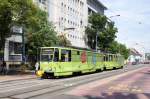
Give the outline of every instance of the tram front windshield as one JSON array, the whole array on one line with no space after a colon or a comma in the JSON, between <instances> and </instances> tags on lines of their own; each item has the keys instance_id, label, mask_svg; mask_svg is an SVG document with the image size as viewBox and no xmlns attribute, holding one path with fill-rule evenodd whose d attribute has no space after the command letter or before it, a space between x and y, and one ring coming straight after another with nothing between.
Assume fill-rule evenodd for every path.
<instances>
[{"instance_id":1,"label":"tram front windshield","mask_svg":"<svg viewBox=\"0 0 150 99\"><path fill-rule=\"evenodd\" d=\"M54 49L52 48L44 48L46 49L41 49L40 56L41 56L40 59L41 61L46 62L51 62L53 59L54 53Z\"/></svg>"}]
</instances>

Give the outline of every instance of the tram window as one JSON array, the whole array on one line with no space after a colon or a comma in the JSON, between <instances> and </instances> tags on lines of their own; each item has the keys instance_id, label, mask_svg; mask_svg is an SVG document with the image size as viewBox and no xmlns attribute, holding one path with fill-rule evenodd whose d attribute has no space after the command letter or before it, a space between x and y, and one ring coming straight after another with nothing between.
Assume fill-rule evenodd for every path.
<instances>
[{"instance_id":1,"label":"tram window","mask_svg":"<svg viewBox=\"0 0 150 99\"><path fill-rule=\"evenodd\" d=\"M102 62L104 61L104 56L100 55L99 58L101 63Z\"/></svg>"},{"instance_id":2,"label":"tram window","mask_svg":"<svg viewBox=\"0 0 150 99\"><path fill-rule=\"evenodd\" d=\"M117 57L117 56L115 54L114 59L115 62Z\"/></svg>"},{"instance_id":3,"label":"tram window","mask_svg":"<svg viewBox=\"0 0 150 99\"><path fill-rule=\"evenodd\" d=\"M71 62L71 50L69 50L69 62Z\"/></svg>"},{"instance_id":4,"label":"tram window","mask_svg":"<svg viewBox=\"0 0 150 99\"><path fill-rule=\"evenodd\" d=\"M109 56L105 56L105 61L109 61Z\"/></svg>"},{"instance_id":5,"label":"tram window","mask_svg":"<svg viewBox=\"0 0 150 99\"><path fill-rule=\"evenodd\" d=\"M109 61L113 61L113 56L111 54L109 57Z\"/></svg>"},{"instance_id":6,"label":"tram window","mask_svg":"<svg viewBox=\"0 0 150 99\"><path fill-rule=\"evenodd\" d=\"M77 55L80 55L80 51L77 51Z\"/></svg>"},{"instance_id":7,"label":"tram window","mask_svg":"<svg viewBox=\"0 0 150 99\"><path fill-rule=\"evenodd\" d=\"M41 49L40 55L41 53L40 60L42 61L49 62L53 61L53 57L54 49L51 49L47 48L45 49Z\"/></svg>"},{"instance_id":8,"label":"tram window","mask_svg":"<svg viewBox=\"0 0 150 99\"><path fill-rule=\"evenodd\" d=\"M59 51L56 47L54 54L54 61L57 62L59 61Z\"/></svg>"},{"instance_id":9,"label":"tram window","mask_svg":"<svg viewBox=\"0 0 150 99\"><path fill-rule=\"evenodd\" d=\"M103 56L103 61L105 61L105 56Z\"/></svg>"},{"instance_id":10,"label":"tram window","mask_svg":"<svg viewBox=\"0 0 150 99\"><path fill-rule=\"evenodd\" d=\"M71 51L69 50L61 50L61 62L70 62L71 60Z\"/></svg>"},{"instance_id":11,"label":"tram window","mask_svg":"<svg viewBox=\"0 0 150 99\"><path fill-rule=\"evenodd\" d=\"M117 61L117 56L115 56L115 61Z\"/></svg>"}]
</instances>

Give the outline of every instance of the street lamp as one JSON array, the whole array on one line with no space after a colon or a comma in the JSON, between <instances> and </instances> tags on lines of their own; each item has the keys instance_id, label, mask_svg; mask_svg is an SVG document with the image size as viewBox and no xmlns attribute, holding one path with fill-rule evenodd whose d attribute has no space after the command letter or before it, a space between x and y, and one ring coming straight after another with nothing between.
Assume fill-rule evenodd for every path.
<instances>
[{"instance_id":1,"label":"street lamp","mask_svg":"<svg viewBox=\"0 0 150 99\"><path fill-rule=\"evenodd\" d=\"M115 16L111 16L108 18L118 17L121 15L113 15Z\"/></svg>"},{"instance_id":2,"label":"street lamp","mask_svg":"<svg viewBox=\"0 0 150 99\"><path fill-rule=\"evenodd\" d=\"M111 22L112 22L111 18L118 17L122 15L113 15L115 16L110 16L106 18Z\"/></svg>"}]
</instances>

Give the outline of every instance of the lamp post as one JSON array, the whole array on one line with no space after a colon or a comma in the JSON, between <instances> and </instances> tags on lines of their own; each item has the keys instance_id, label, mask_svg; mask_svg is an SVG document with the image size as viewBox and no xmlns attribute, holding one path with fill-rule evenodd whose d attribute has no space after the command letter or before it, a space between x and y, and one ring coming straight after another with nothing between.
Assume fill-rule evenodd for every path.
<instances>
[{"instance_id":1,"label":"lamp post","mask_svg":"<svg viewBox=\"0 0 150 99\"><path fill-rule=\"evenodd\" d=\"M98 31L96 34L96 53L98 48L97 47L97 43L98 35Z\"/></svg>"},{"instance_id":2,"label":"lamp post","mask_svg":"<svg viewBox=\"0 0 150 99\"><path fill-rule=\"evenodd\" d=\"M22 26L22 59L23 65L26 61L25 52L25 37L24 28Z\"/></svg>"},{"instance_id":3,"label":"lamp post","mask_svg":"<svg viewBox=\"0 0 150 99\"><path fill-rule=\"evenodd\" d=\"M110 16L106 18L111 22L112 22L111 18L118 17L122 15L113 15L115 16Z\"/></svg>"},{"instance_id":4,"label":"lamp post","mask_svg":"<svg viewBox=\"0 0 150 99\"><path fill-rule=\"evenodd\" d=\"M121 15L113 15L115 16L111 16L108 18L118 17Z\"/></svg>"}]
</instances>

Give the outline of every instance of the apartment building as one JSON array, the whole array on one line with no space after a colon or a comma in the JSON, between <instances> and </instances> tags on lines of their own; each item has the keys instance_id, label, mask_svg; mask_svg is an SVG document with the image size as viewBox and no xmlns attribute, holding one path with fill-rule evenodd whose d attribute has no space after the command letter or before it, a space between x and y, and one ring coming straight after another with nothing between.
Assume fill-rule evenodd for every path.
<instances>
[{"instance_id":1,"label":"apartment building","mask_svg":"<svg viewBox=\"0 0 150 99\"><path fill-rule=\"evenodd\" d=\"M89 15L93 13L98 13L103 15L105 10L107 10L107 8L99 1L101 0L87 0L88 14Z\"/></svg>"},{"instance_id":2,"label":"apartment building","mask_svg":"<svg viewBox=\"0 0 150 99\"><path fill-rule=\"evenodd\" d=\"M88 24L88 15L90 15L92 13L97 13L104 14L104 10L106 10L106 7L98 0L33 0L38 4L41 9L45 8L47 9L43 9L48 12L49 17L48 20L52 22L55 26L58 33L58 35L65 35L70 42L71 42L72 46L83 48L85 48L87 47L85 43L85 28Z\"/></svg>"}]
</instances>

